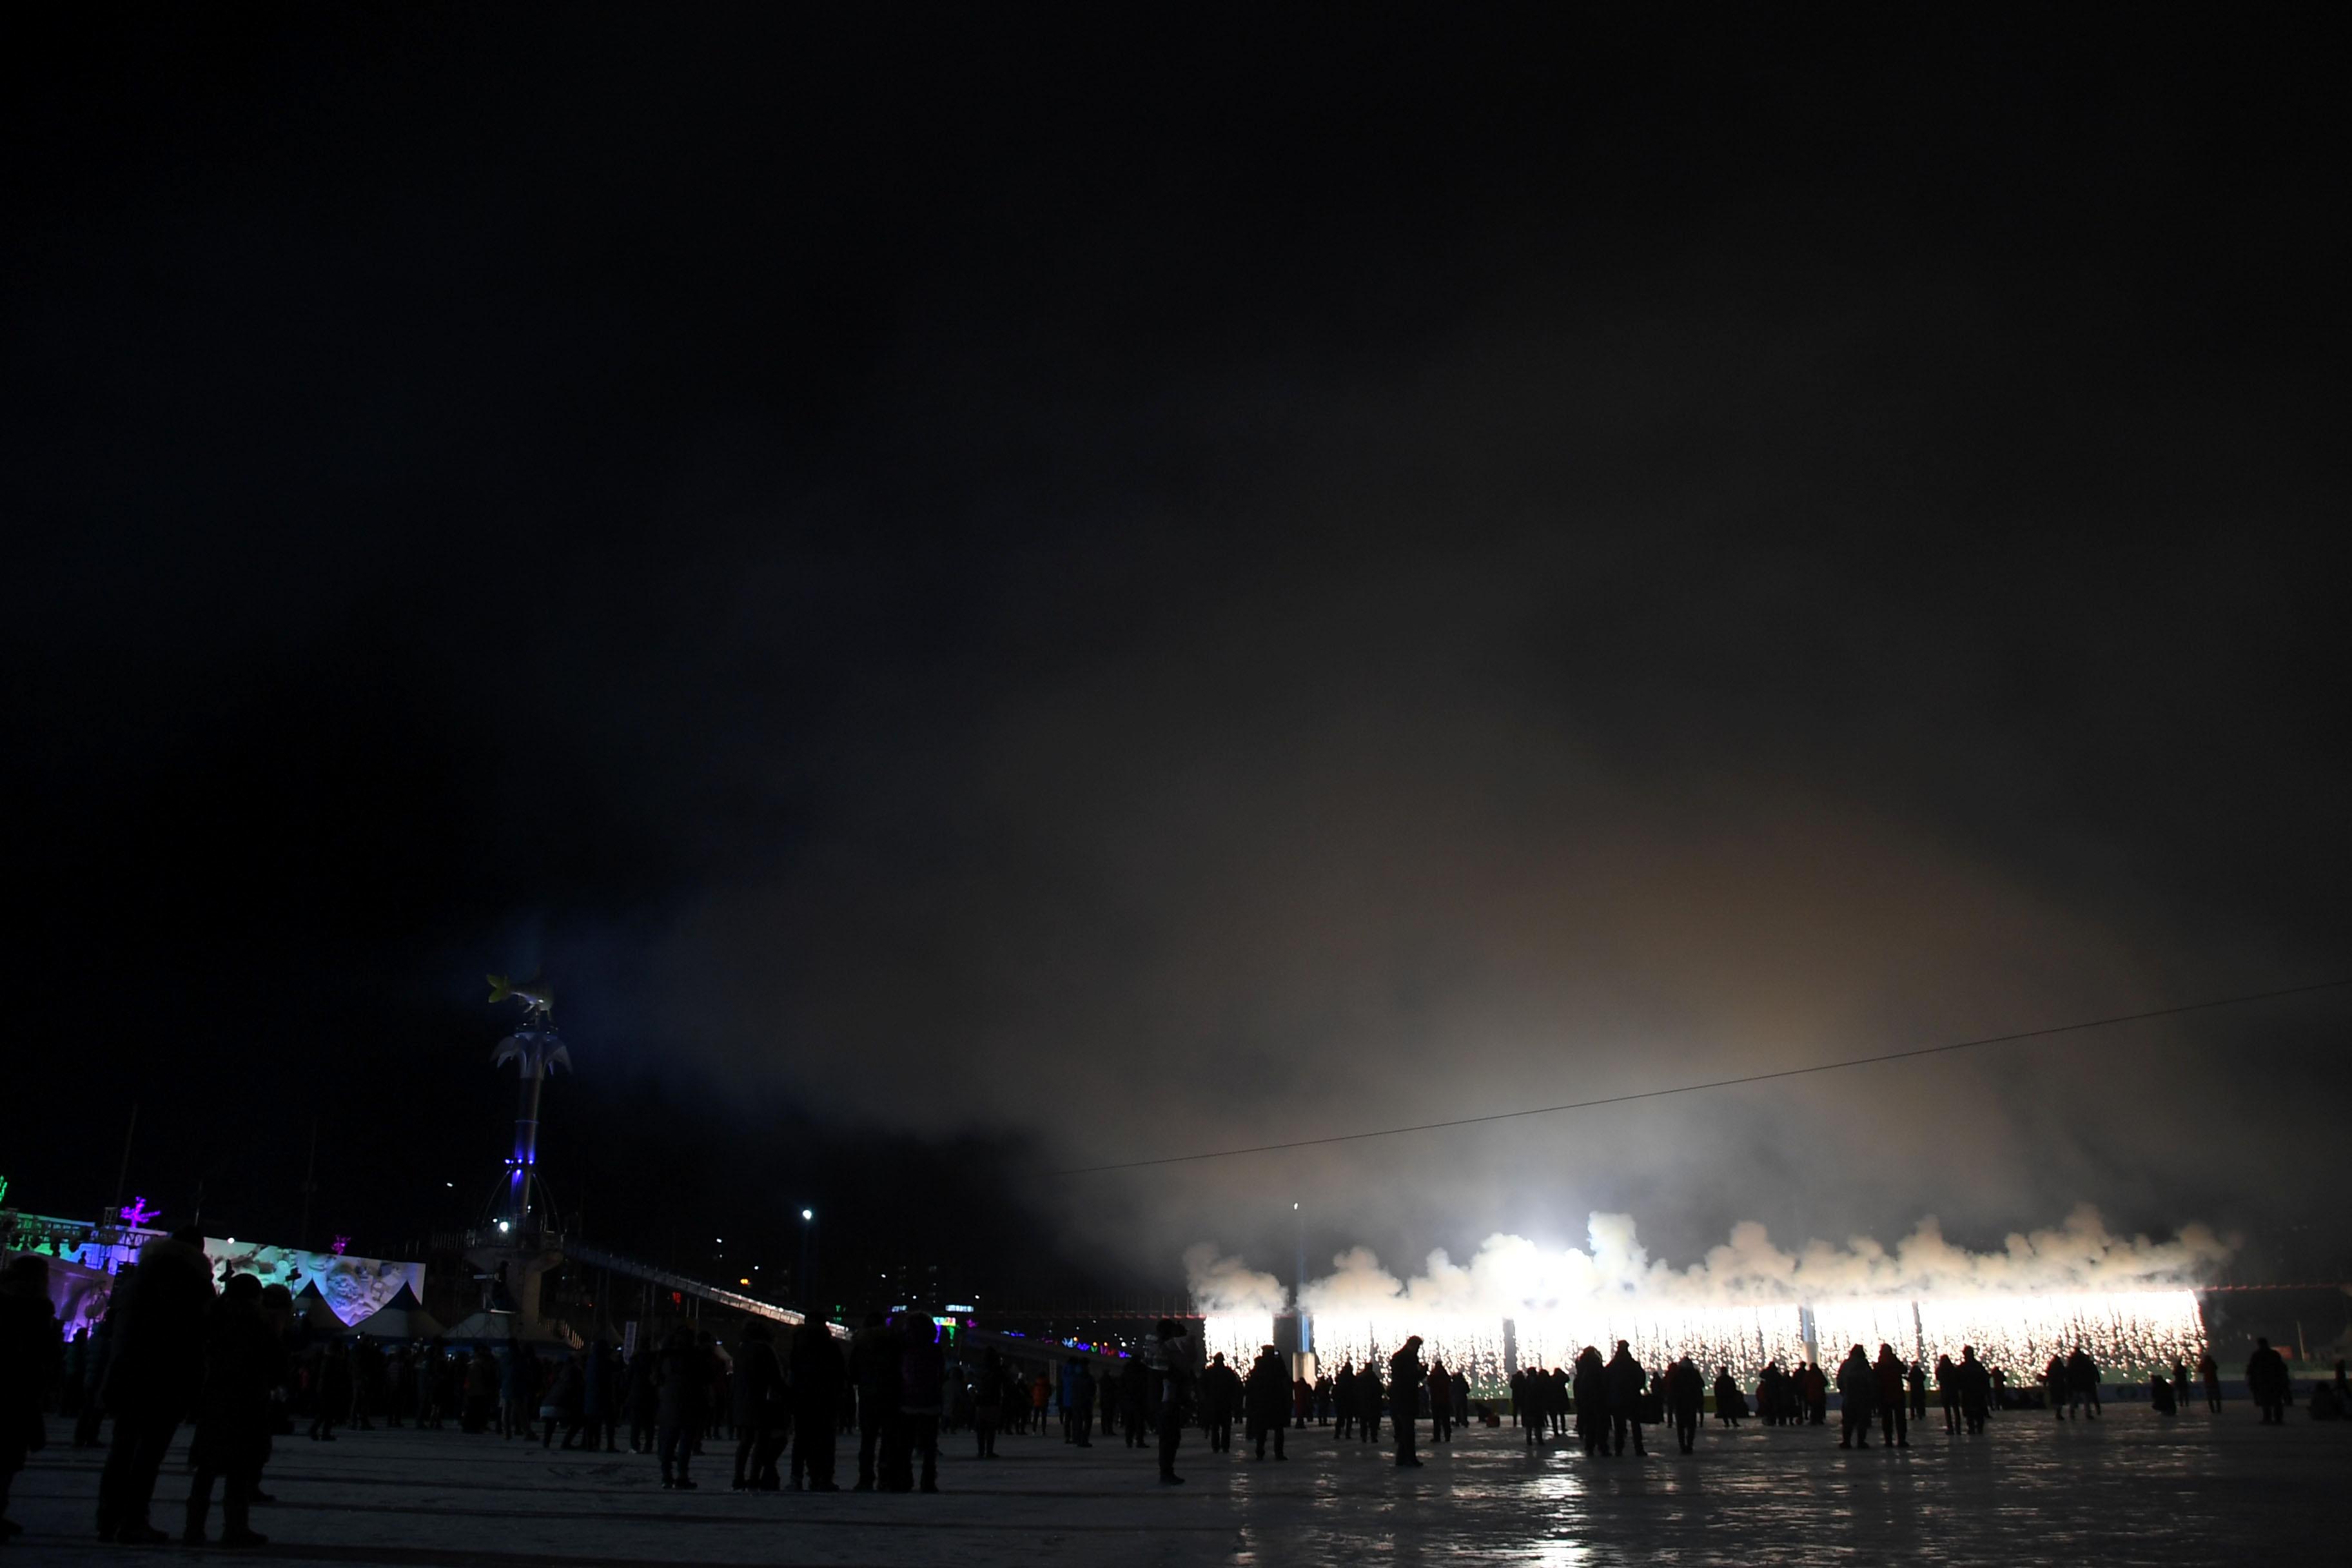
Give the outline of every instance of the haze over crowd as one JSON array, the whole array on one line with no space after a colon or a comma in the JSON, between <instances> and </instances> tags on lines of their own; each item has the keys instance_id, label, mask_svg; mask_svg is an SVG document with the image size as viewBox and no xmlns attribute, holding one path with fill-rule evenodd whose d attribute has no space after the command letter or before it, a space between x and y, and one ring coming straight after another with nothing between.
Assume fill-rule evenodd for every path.
<instances>
[{"instance_id":1,"label":"haze over crowd","mask_svg":"<svg viewBox=\"0 0 2352 1568\"><path fill-rule=\"evenodd\" d=\"M1928 1214L1977 1254L2091 1203L2120 1234L2242 1233L2232 1268L2336 1267L2341 1140L2302 1132L2297 1089L2341 1080L2341 994L1637 1106L1120 1173L1070 1169L1479 1115L2337 977L2348 943L2340 597L2347 544L2332 79L2282 84L2273 52L2064 19L2021 55L1891 12L1869 24L1897 68L1857 78L1848 22L1757 11L1694 26L1636 10L1415 26L1368 15L1346 48L1308 22L1188 27L1139 57L1013 18L646 12L561 29L492 10L425 29L333 7L226 38L187 19L70 40L76 66L19 83L16 181L1 445L30 531L0 588L22 876L25 1075L0 1127L41 1204L109 1202L131 1099L159 1202L291 1232L309 1126L331 1129L319 1212L391 1247L434 1201L495 1178L509 1110L480 973L548 974L579 1070L550 1091L549 1169L615 1240L783 1226L782 1192L937 1225L912 1255L1106 1259L1167 1281L1201 1237L1262 1268L1291 1255L1297 1203L1312 1256L1496 1258L1589 1246L1587 1215L1635 1214L1654 1258L1696 1260L1744 1237L1903 1236ZM947 1189L988 1194L970 1225L938 1218ZM222 1126L269 1130L222 1170ZM893 61L851 89L824 58Z\"/></svg>"}]
</instances>

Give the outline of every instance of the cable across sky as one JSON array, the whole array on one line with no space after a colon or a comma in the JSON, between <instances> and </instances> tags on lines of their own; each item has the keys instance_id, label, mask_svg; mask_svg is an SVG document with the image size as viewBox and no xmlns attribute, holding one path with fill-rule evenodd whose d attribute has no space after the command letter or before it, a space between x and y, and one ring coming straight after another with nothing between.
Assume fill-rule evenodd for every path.
<instances>
[{"instance_id":1,"label":"cable across sky","mask_svg":"<svg viewBox=\"0 0 2352 1568\"><path fill-rule=\"evenodd\" d=\"M1072 1176L1237 1157L1408 1134L1644 1100L1916 1058L2350 987L2352 977L2348 977L1958 1041L1585 1100L1398 1126L1260 1144L1076 1167L1052 1173L1055 1176Z\"/></svg>"}]
</instances>

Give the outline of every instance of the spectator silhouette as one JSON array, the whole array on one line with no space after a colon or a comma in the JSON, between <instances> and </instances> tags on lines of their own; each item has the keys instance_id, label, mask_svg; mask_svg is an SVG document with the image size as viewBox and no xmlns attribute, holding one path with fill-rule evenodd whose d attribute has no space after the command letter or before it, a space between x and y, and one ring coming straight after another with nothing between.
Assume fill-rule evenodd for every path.
<instances>
[{"instance_id":1,"label":"spectator silhouette","mask_svg":"<svg viewBox=\"0 0 2352 1568\"><path fill-rule=\"evenodd\" d=\"M205 1544L206 1520L215 1477L223 1483L223 1546L255 1546L266 1539L250 1528L248 1510L270 1439L273 1393L284 1376L285 1352L279 1335L261 1312L261 1282L250 1273L232 1277L214 1309L205 1373L190 1458L194 1473L187 1502L184 1543Z\"/></svg>"},{"instance_id":2,"label":"spectator silhouette","mask_svg":"<svg viewBox=\"0 0 2352 1568\"><path fill-rule=\"evenodd\" d=\"M126 1284L119 1276L113 1310L121 1317L103 1397L115 1428L100 1479L97 1522L100 1539L130 1544L162 1542L168 1537L150 1524L149 1514L159 1469L176 1429L194 1406L202 1385L204 1344L214 1300L210 1268L198 1230L184 1230L146 1243Z\"/></svg>"},{"instance_id":3,"label":"spectator silhouette","mask_svg":"<svg viewBox=\"0 0 2352 1568\"><path fill-rule=\"evenodd\" d=\"M48 1289L47 1260L30 1252L9 1260L0 1278L0 1542L17 1533L18 1527L5 1518L14 1476L24 1468L28 1454L47 1447L45 1407L64 1360L64 1349Z\"/></svg>"},{"instance_id":4,"label":"spectator silhouette","mask_svg":"<svg viewBox=\"0 0 2352 1568\"><path fill-rule=\"evenodd\" d=\"M1840 1448L1870 1447L1867 1436L1877 1390L1877 1375L1862 1344L1853 1344L1835 1380L1842 1403L1842 1433L1839 1444Z\"/></svg>"}]
</instances>

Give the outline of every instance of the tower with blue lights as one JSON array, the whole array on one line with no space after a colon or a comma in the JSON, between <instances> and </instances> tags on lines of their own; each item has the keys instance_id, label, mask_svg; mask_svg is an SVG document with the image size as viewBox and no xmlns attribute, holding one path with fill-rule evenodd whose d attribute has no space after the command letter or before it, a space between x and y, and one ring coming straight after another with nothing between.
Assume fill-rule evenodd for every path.
<instances>
[{"instance_id":1,"label":"tower with blue lights","mask_svg":"<svg viewBox=\"0 0 2352 1568\"><path fill-rule=\"evenodd\" d=\"M518 1115L513 1146L499 1189L493 1199L491 1218L500 1230L511 1234L545 1226L539 1214L544 1195L536 1172L542 1091L547 1074L558 1067L570 1070L572 1063L551 1017L551 989L535 983L516 986L499 975L490 975L491 1001L519 1000L526 1008L522 1026L499 1042L493 1054L493 1066L517 1063L520 1074Z\"/></svg>"}]
</instances>

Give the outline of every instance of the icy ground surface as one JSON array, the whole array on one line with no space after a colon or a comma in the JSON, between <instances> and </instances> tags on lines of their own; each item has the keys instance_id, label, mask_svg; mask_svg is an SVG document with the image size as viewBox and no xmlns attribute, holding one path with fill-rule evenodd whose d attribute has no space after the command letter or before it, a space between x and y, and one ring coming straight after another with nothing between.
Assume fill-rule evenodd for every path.
<instances>
[{"instance_id":1,"label":"icy ground surface","mask_svg":"<svg viewBox=\"0 0 2352 1568\"><path fill-rule=\"evenodd\" d=\"M588 1457L452 1430L349 1432L331 1446L282 1438L264 1482L281 1500L254 1512L273 1543L252 1559L287 1564L394 1564L415 1568L584 1568L655 1563L1133 1568L1192 1563L1612 1563L1669 1560L1684 1564L1855 1559L1874 1563L2352 1563L2352 1424L2261 1426L2243 1405L2165 1422L2141 1406L2085 1426L2013 1412L1981 1439L1948 1438L1933 1413L1909 1451L1840 1452L1832 1428L1707 1430L1691 1458L1654 1441L1649 1458L1590 1462L1562 1444L1531 1457L1508 1425L1429 1453L1425 1468L1400 1471L1360 1445L1300 1432L1286 1463L1212 1455L1188 1432L1180 1489L1156 1486L1152 1457L1101 1438L1083 1451L1047 1436L1003 1436L995 1462L970 1459L968 1436L947 1445L940 1495L731 1494L726 1488L732 1445L711 1445L695 1493L662 1492L652 1460L625 1453ZM52 1446L18 1478L12 1515L28 1528L0 1562L234 1561L247 1553L105 1547L90 1528L99 1456ZM177 1534L187 1479L176 1451L159 1488L154 1523Z\"/></svg>"}]
</instances>

